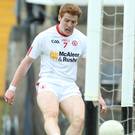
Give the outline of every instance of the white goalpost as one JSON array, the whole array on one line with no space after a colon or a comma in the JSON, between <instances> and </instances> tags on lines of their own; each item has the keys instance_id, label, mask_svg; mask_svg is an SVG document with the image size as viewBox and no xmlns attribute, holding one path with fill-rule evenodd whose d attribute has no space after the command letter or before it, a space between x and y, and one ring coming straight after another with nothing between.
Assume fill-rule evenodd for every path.
<instances>
[{"instance_id":1,"label":"white goalpost","mask_svg":"<svg viewBox=\"0 0 135 135\"><path fill-rule=\"evenodd\" d=\"M135 40L135 1L133 0L131 1L125 1L124 6L124 21L123 38L123 57L122 68L123 66L122 75L122 97L121 102L123 115L122 113L122 120L126 122L123 123L123 125L125 129L125 134L134 134L132 130L135 128L132 126L135 126L133 120L132 120L134 105L133 97L134 95L134 62L135 54L134 56Z\"/></svg>"},{"instance_id":2,"label":"white goalpost","mask_svg":"<svg viewBox=\"0 0 135 135\"><path fill-rule=\"evenodd\" d=\"M124 10L124 21L123 38L123 61L122 66L123 64L122 83L122 106L124 107L128 106L129 107L133 107L133 93L134 75L134 56L135 38L135 1L133 0L129 1L125 1Z\"/></svg>"},{"instance_id":3,"label":"white goalpost","mask_svg":"<svg viewBox=\"0 0 135 135\"><path fill-rule=\"evenodd\" d=\"M90 0L88 4L88 19L87 32L88 40L86 60L86 70L85 87L85 100L88 101L98 101L99 89L100 88L99 86L100 82L99 84L100 61L100 54L101 42L101 38L102 14L102 0L99 0L98 3L94 0Z\"/></svg>"},{"instance_id":4,"label":"white goalpost","mask_svg":"<svg viewBox=\"0 0 135 135\"><path fill-rule=\"evenodd\" d=\"M66 1L60 0L26 0L26 2L38 4L49 5L60 5L66 3L71 3L81 5L88 5L89 1L90 0L82 0L84 1L80 0L70 0ZM122 0L103 0L101 1L105 4L103 5L111 5L109 6L118 5L123 5L124 3L124 1Z\"/></svg>"},{"instance_id":5,"label":"white goalpost","mask_svg":"<svg viewBox=\"0 0 135 135\"><path fill-rule=\"evenodd\" d=\"M70 0L66 1L62 0L26 0L27 2L32 3L38 4L51 5L61 5L65 3L72 3L82 5L87 5L88 1L89 0Z\"/></svg>"},{"instance_id":6,"label":"white goalpost","mask_svg":"<svg viewBox=\"0 0 135 135\"><path fill-rule=\"evenodd\" d=\"M101 39L101 35L102 28L101 30L102 22L102 0L99 0L98 2L94 0L89 0L88 5L87 24L87 34L88 38L87 45L86 66L85 83L85 87L84 98L86 106L85 119L85 129L86 127L85 134L87 135L91 134L92 135L98 135L98 105L100 82L99 83L100 63L100 57ZM93 100L94 104L96 103L96 106L91 105Z\"/></svg>"}]
</instances>

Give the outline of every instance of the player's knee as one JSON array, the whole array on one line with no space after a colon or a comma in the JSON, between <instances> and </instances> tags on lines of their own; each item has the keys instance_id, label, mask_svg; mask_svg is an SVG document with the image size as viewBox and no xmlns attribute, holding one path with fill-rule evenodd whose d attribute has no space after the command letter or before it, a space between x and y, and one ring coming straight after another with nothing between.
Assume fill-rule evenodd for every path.
<instances>
[{"instance_id":1,"label":"player's knee","mask_svg":"<svg viewBox=\"0 0 135 135\"><path fill-rule=\"evenodd\" d=\"M48 112L45 114L44 115L45 120L57 120L58 118L58 113L56 112Z\"/></svg>"},{"instance_id":2,"label":"player's knee","mask_svg":"<svg viewBox=\"0 0 135 135\"><path fill-rule=\"evenodd\" d=\"M71 123L74 128L79 129L81 130L84 126L84 117L79 116L75 116L77 117L74 117Z\"/></svg>"}]
</instances>

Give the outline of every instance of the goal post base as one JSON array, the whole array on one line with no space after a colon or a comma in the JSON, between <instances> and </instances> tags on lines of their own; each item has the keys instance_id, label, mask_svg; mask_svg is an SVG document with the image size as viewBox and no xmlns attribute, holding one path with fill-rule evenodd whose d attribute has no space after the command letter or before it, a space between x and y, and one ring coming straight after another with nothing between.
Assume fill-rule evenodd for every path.
<instances>
[{"instance_id":1,"label":"goal post base","mask_svg":"<svg viewBox=\"0 0 135 135\"><path fill-rule=\"evenodd\" d=\"M94 106L93 102L91 101L85 101L85 135L98 135L98 123L97 125L98 121L98 106Z\"/></svg>"},{"instance_id":2,"label":"goal post base","mask_svg":"<svg viewBox=\"0 0 135 135\"><path fill-rule=\"evenodd\" d=\"M122 122L124 129L125 134L132 134L133 132L133 124L132 120L133 114L133 107L123 107L121 108L122 112L122 119L121 117L122 121Z\"/></svg>"}]
</instances>

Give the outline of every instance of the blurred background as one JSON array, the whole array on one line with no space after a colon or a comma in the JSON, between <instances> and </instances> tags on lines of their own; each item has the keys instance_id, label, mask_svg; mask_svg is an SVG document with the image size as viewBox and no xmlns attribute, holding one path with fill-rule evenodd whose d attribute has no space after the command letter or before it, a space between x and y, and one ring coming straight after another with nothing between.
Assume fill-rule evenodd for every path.
<instances>
[{"instance_id":1,"label":"blurred background","mask_svg":"<svg viewBox=\"0 0 135 135\"><path fill-rule=\"evenodd\" d=\"M45 135L43 127L43 122L42 115L37 105L35 98L36 98L35 83L38 78L39 66L39 60L36 61L32 66L27 75L20 84L16 92L16 96L15 103L11 106L4 103L3 99L3 95L11 80L17 67L25 55L27 51L30 46L33 39L39 32L44 30L53 25L58 24L57 15L60 6L52 6L29 3L27 3L23 0L1 0L0 5L0 57L0 122L0 135ZM105 114L100 114L100 123L110 119L114 119L122 122L121 106L121 86L122 64L123 25L123 14L124 10L122 6L116 6L118 7L110 6L105 6L103 7L102 42L101 55L100 82L100 86L101 92L107 104L109 111ZM81 59L78 64L78 72L77 83L79 86L82 93L84 93L85 79L85 62ZM77 28L85 34L87 33L87 5L80 6L83 10L83 14L79 22ZM65 131L67 127L68 123L63 115L61 113L59 122L61 130L62 135L64 135ZM130 118L134 119L133 114ZM132 128L129 130L133 130Z\"/></svg>"}]
</instances>

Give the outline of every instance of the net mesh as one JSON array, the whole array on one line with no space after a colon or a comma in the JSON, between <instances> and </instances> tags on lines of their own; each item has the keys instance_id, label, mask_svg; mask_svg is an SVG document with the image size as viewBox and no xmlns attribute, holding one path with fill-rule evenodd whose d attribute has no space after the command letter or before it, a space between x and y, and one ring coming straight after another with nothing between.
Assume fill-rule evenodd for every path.
<instances>
[{"instance_id":1,"label":"net mesh","mask_svg":"<svg viewBox=\"0 0 135 135\"><path fill-rule=\"evenodd\" d=\"M120 121L122 123L126 121L127 122L129 122L129 119L131 120L130 123L131 122L133 129L130 130L134 130L135 130L135 123L134 110L135 108L134 107L129 111L127 108L127 116L129 115L128 113L131 113L133 108L133 114L130 118L128 118L123 121L122 119L122 115L123 113L121 107L121 88L122 68L122 59L123 39L123 27L124 7L120 7L114 6L116 7L103 7L103 17L102 36L102 40L101 59L101 68L100 72L101 82L101 86L100 84L102 94L107 104L108 110L109 111L105 114L101 114L100 117L100 121L101 123L107 120L109 120L111 119ZM128 130L129 130L130 127L127 127L126 130ZM125 125L127 126L132 126L129 124ZM127 131L128 135L130 133Z\"/></svg>"}]
</instances>

